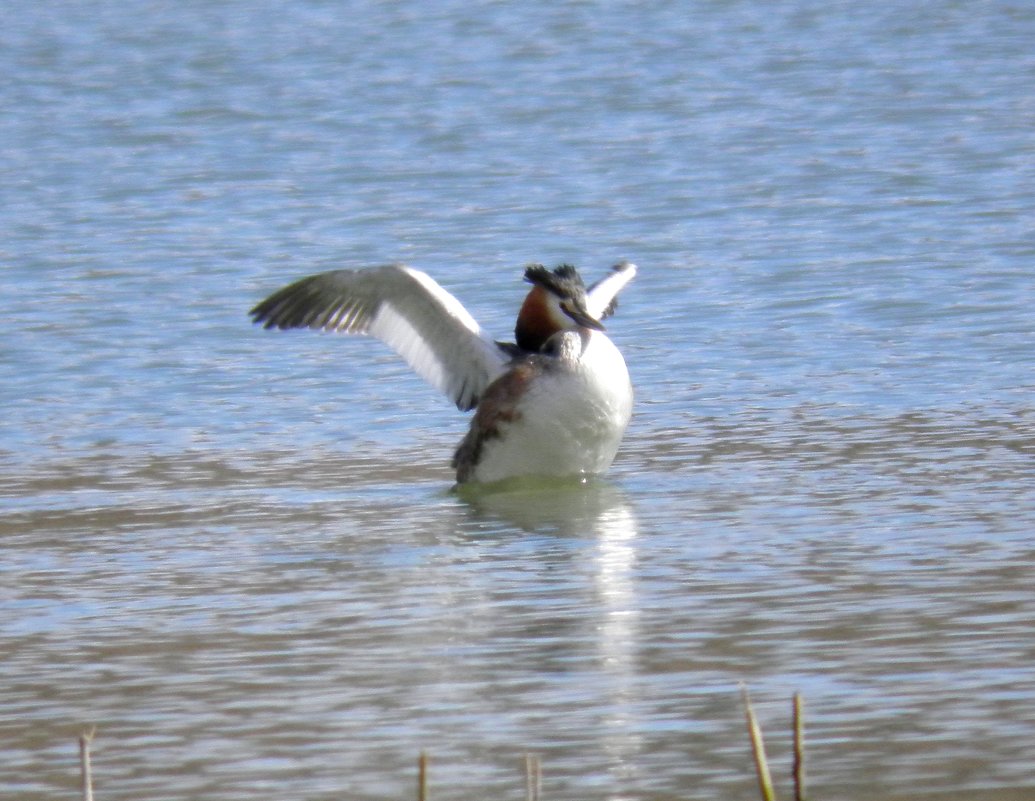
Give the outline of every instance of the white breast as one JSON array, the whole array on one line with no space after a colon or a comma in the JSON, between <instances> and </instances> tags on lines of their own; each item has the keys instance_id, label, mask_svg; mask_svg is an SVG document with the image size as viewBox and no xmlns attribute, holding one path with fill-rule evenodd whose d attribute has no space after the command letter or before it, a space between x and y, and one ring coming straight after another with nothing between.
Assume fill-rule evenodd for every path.
<instances>
[{"instance_id":1,"label":"white breast","mask_svg":"<svg viewBox=\"0 0 1035 801\"><path fill-rule=\"evenodd\" d=\"M517 406L517 415L500 430L500 435L486 441L473 477L477 482L491 482L522 475L573 476L603 473L611 465L631 415L632 388L624 358L613 343L600 332L588 332L588 338L579 358L540 375L528 387Z\"/></svg>"}]
</instances>

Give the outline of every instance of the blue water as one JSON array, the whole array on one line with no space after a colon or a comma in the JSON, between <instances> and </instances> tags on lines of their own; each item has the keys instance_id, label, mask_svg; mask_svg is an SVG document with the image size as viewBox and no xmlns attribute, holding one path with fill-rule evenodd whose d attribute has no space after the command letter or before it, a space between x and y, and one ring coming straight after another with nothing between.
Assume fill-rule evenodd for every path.
<instances>
[{"instance_id":1,"label":"blue water","mask_svg":"<svg viewBox=\"0 0 1035 801\"><path fill-rule=\"evenodd\" d=\"M23 798L53 798L75 786L75 738L85 723L98 724L95 767L105 798L399 797L411 793L417 753L429 751L435 794L474 799L520 793L523 753L542 754L545 796L564 798L754 797L738 684L750 685L781 771L788 759L787 708L795 689L805 693L814 797L1000 797L1033 789L1035 617L1035 272L1035 9L1023 4L601 3L94 3L6 7L0 33L0 298L0 682L0 781ZM246 310L284 282L320 270L403 261L430 272L499 337L509 333L526 262L576 263L590 279L623 258L641 266L608 330L629 361L638 399L633 423L608 479L581 491L470 502L450 494L448 459L467 422L378 343L301 332L271 333L249 326Z\"/></svg>"}]
</instances>

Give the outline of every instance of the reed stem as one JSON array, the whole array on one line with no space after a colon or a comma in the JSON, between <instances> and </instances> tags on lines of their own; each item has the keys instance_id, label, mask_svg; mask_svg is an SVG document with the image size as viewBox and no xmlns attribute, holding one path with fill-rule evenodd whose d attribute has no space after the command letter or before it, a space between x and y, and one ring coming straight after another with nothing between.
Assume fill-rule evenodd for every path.
<instances>
[{"instance_id":1,"label":"reed stem","mask_svg":"<svg viewBox=\"0 0 1035 801\"><path fill-rule=\"evenodd\" d=\"M753 709L747 689L742 684L741 688L745 709L746 719L752 746L754 761L760 792L764 801L776 801L770 772L766 757L763 736Z\"/></svg>"},{"instance_id":2,"label":"reed stem","mask_svg":"<svg viewBox=\"0 0 1035 801\"><path fill-rule=\"evenodd\" d=\"M96 732L95 726L88 731L84 731L79 738L79 747L81 774L81 783L82 797L83 801L93 801L92 773L90 753L90 745Z\"/></svg>"},{"instance_id":3,"label":"reed stem","mask_svg":"<svg viewBox=\"0 0 1035 801\"><path fill-rule=\"evenodd\" d=\"M528 752L525 757L526 791L526 801L540 801L542 777L541 764L538 756Z\"/></svg>"},{"instance_id":4,"label":"reed stem","mask_svg":"<svg viewBox=\"0 0 1035 801\"><path fill-rule=\"evenodd\" d=\"M418 763L418 801L427 801L428 797L427 790L427 757L426 753L422 751L419 756Z\"/></svg>"},{"instance_id":5,"label":"reed stem","mask_svg":"<svg viewBox=\"0 0 1035 801\"><path fill-rule=\"evenodd\" d=\"M805 757L803 711L803 699L800 692L796 692L793 699L793 717L794 747L793 776L795 791L795 801L805 801Z\"/></svg>"}]
</instances>

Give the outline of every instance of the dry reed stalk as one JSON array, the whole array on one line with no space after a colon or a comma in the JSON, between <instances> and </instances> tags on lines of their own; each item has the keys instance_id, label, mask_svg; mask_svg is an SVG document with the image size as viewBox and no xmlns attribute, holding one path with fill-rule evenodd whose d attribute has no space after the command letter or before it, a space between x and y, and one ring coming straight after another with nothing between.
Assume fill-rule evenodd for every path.
<instances>
[{"instance_id":1,"label":"dry reed stalk","mask_svg":"<svg viewBox=\"0 0 1035 801\"><path fill-rule=\"evenodd\" d=\"M96 732L95 726L84 732L79 736L79 747L81 774L81 788L83 801L93 801L92 773L90 755L90 745Z\"/></svg>"},{"instance_id":2,"label":"dry reed stalk","mask_svg":"<svg viewBox=\"0 0 1035 801\"><path fill-rule=\"evenodd\" d=\"M542 777L541 764L538 756L530 753L525 754L526 797L526 801L540 801Z\"/></svg>"},{"instance_id":3,"label":"dry reed stalk","mask_svg":"<svg viewBox=\"0 0 1035 801\"><path fill-rule=\"evenodd\" d=\"M800 692L796 692L793 699L793 715L794 751L793 774L795 793L795 801L805 801L805 757L803 711L803 700Z\"/></svg>"},{"instance_id":4,"label":"dry reed stalk","mask_svg":"<svg viewBox=\"0 0 1035 801\"><path fill-rule=\"evenodd\" d=\"M418 801L427 801L427 757L426 753L422 751L419 756L418 763Z\"/></svg>"},{"instance_id":5,"label":"dry reed stalk","mask_svg":"<svg viewBox=\"0 0 1035 801\"><path fill-rule=\"evenodd\" d=\"M765 752L763 736L753 709L747 689L742 684L741 688L747 724L752 746L755 768L761 794L764 801L776 801L774 790Z\"/></svg>"}]
</instances>

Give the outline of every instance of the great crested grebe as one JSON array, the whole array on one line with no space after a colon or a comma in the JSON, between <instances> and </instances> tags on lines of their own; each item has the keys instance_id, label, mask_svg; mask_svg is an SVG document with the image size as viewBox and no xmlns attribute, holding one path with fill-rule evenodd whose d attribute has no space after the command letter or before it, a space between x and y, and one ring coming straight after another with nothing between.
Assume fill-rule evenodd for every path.
<instances>
[{"instance_id":1,"label":"great crested grebe","mask_svg":"<svg viewBox=\"0 0 1035 801\"><path fill-rule=\"evenodd\" d=\"M399 264L363 270L336 270L304 278L276 292L250 310L254 321L268 328L303 328L371 335L391 346L426 381L449 396L461 410L476 409L468 432L452 458L458 483L489 483L520 476L578 476L602 473L611 465L631 415L633 393L625 360L605 333L601 321L614 312L618 292L635 276L637 266L625 261L587 290L575 267L565 264L551 271L539 264L527 267L524 279L533 285L519 311L515 327L516 344L498 342L486 334L461 303L425 273Z\"/></svg>"}]
</instances>

